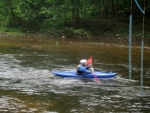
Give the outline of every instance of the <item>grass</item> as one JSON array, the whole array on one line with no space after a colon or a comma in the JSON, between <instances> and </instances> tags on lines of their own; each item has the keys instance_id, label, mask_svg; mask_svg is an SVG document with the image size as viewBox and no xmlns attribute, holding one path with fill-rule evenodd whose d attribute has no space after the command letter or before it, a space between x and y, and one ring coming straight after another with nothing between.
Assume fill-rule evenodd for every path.
<instances>
[{"instance_id":1,"label":"grass","mask_svg":"<svg viewBox=\"0 0 150 113\"><path fill-rule=\"evenodd\" d=\"M4 33L10 35L19 35L23 33L19 28L10 28L4 27L0 27L0 33Z\"/></svg>"}]
</instances>

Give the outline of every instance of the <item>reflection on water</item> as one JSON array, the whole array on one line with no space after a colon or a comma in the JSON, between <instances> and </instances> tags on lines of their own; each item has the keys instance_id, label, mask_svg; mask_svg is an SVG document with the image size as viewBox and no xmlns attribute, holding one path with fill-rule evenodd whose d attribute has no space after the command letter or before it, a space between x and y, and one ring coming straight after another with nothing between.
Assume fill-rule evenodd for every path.
<instances>
[{"instance_id":1,"label":"reflection on water","mask_svg":"<svg viewBox=\"0 0 150 113\"><path fill-rule=\"evenodd\" d=\"M150 91L150 85L149 81L150 75L149 60L149 47L146 47L145 51L144 64L144 75L143 98L140 97L140 47L133 47L133 67L132 80L128 80L128 50L127 46L123 45L110 44L110 43L87 42L74 40L64 40L66 41L48 39L44 38L40 39L39 38L35 39L30 38L20 39L8 39L6 40L2 38L0 44L0 98L0 112L22 112L27 113L31 112L56 113L77 113L81 112L86 113L121 112L148 112L150 109L150 97L149 99ZM109 71L118 72L118 75L115 77L107 79L100 79L100 83L96 83L93 79L81 79L61 78L54 76L51 72L51 70L75 70L76 67L80 59L84 58L88 58L91 54L94 59L94 67L99 70L105 71Z\"/></svg>"}]
</instances>

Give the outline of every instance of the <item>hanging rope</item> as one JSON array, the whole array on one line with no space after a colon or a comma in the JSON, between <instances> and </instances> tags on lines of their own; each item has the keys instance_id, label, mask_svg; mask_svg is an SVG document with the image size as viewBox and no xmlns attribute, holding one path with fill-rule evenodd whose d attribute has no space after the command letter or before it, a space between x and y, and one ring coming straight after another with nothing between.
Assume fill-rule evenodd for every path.
<instances>
[{"instance_id":1,"label":"hanging rope","mask_svg":"<svg viewBox=\"0 0 150 113\"><path fill-rule=\"evenodd\" d=\"M131 10L130 15L132 15L132 13L133 7L132 9L133 4L133 0L131 0Z\"/></svg>"},{"instance_id":2,"label":"hanging rope","mask_svg":"<svg viewBox=\"0 0 150 113\"><path fill-rule=\"evenodd\" d=\"M137 0L134 0L135 3L139 9L144 15L145 13L144 9L143 11L142 9L138 3ZM145 1L146 0L144 0L144 1Z\"/></svg>"},{"instance_id":3,"label":"hanging rope","mask_svg":"<svg viewBox=\"0 0 150 113\"><path fill-rule=\"evenodd\" d=\"M145 19L145 0L144 0L144 4L143 11L144 11L143 16L143 28L142 37L142 41L144 41L144 34L145 28L144 30L145 26L144 27Z\"/></svg>"}]
</instances>

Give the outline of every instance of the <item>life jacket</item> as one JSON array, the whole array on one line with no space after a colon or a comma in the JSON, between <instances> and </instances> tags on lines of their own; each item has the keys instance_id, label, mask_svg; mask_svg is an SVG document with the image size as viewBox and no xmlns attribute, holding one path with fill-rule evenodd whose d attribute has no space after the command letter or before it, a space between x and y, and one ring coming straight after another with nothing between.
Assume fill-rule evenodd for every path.
<instances>
[{"instance_id":1,"label":"life jacket","mask_svg":"<svg viewBox=\"0 0 150 113\"><path fill-rule=\"evenodd\" d=\"M77 72L79 74L83 74L81 75L87 74L91 74L92 72L88 70L89 68L89 66L84 66L80 65L82 66L78 67Z\"/></svg>"}]
</instances>

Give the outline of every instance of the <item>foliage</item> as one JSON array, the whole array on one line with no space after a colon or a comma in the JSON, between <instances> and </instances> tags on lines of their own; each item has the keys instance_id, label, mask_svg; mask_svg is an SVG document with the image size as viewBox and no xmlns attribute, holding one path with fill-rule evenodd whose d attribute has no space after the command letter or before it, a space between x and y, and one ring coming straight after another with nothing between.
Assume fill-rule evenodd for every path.
<instances>
[{"instance_id":1,"label":"foliage","mask_svg":"<svg viewBox=\"0 0 150 113\"><path fill-rule=\"evenodd\" d=\"M130 12L131 0L0 0L0 26L3 27L18 28L25 32L33 30L34 31L36 31L47 30L48 32L53 31L52 29L64 30L72 32L74 34L79 35L90 34L86 31L96 32L95 29L96 29L103 31L109 31L113 30L117 23L121 20L124 20L121 22L128 22L128 18L130 14ZM135 20L141 22L142 17L140 12L137 7L133 3L133 16ZM150 16L150 2L149 0L145 0L146 6L146 17ZM140 5L143 5L143 0L139 0Z\"/></svg>"}]
</instances>

